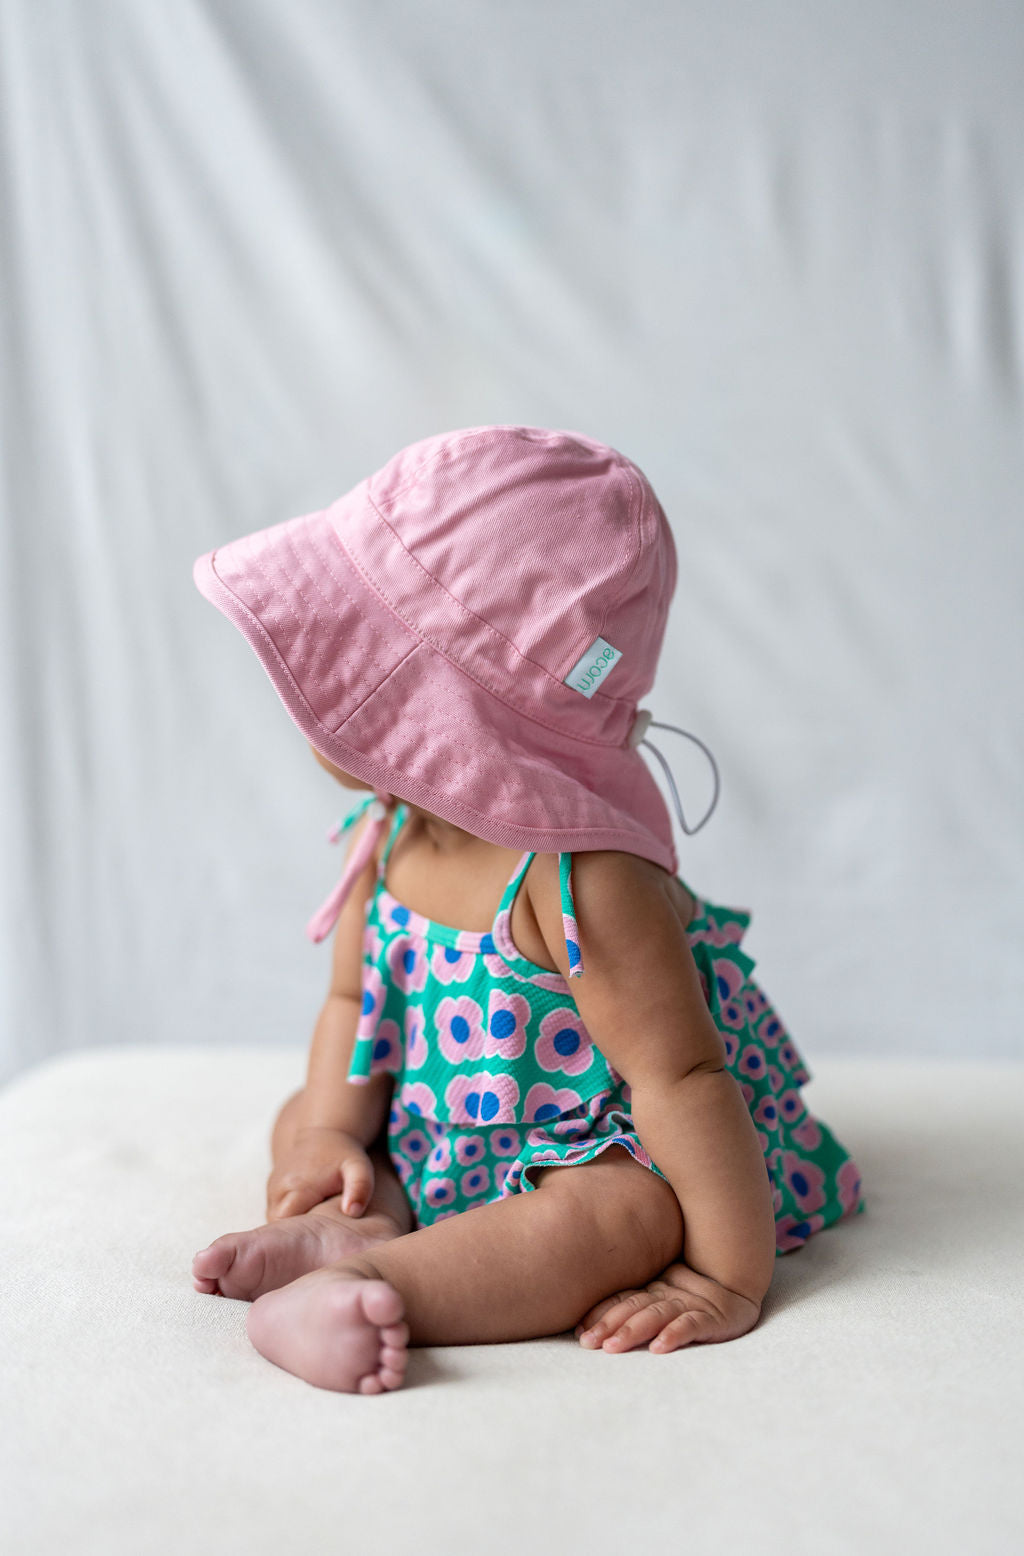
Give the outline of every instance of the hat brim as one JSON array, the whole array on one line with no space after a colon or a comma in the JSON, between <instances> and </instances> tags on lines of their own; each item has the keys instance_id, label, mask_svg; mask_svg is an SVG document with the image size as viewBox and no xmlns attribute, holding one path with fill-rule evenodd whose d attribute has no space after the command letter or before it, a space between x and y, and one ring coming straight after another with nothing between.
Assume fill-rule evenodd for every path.
<instances>
[{"instance_id":1,"label":"hat brim","mask_svg":"<svg viewBox=\"0 0 1024 1556\"><path fill-rule=\"evenodd\" d=\"M365 577L345 547L328 510L320 510L257 532L198 557L192 574L199 591L238 628L254 650L298 729L329 761L375 789L410 802L500 847L541 852L620 850L646 857L674 874L677 864L669 808L637 749L591 741L561 731L510 706L407 625Z\"/></svg>"}]
</instances>

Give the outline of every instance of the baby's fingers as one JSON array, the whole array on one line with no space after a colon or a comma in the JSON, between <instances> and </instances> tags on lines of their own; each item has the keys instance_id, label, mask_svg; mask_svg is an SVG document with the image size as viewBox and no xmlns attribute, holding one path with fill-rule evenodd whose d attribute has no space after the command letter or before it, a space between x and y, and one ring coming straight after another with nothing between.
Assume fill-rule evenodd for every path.
<instances>
[{"instance_id":1,"label":"baby's fingers","mask_svg":"<svg viewBox=\"0 0 1024 1556\"><path fill-rule=\"evenodd\" d=\"M667 1318L671 1310L666 1303L649 1300L649 1305L641 1310L633 1312L612 1332L607 1335L602 1342L604 1349L616 1352L625 1351L639 1345L644 1345L665 1329Z\"/></svg>"},{"instance_id":2,"label":"baby's fingers","mask_svg":"<svg viewBox=\"0 0 1024 1556\"><path fill-rule=\"evenodd\" d=\"M577 1337L586 1348L597 1348L609 1336L617 1331L636 1314L650 1306L653 1300L648 1292L638 1291L618 1293L598 1304L585 1315Z\"/></svg>"},{"instance_id":3,"label":"baby's fingers","mask_svg":"<svg viewBox=\"0 0 1024 1556\"><path fill-rule=\"evenodd\" d=\"M343 1213L354 1216L361 1215L372 1198L375 1178L374 1166L366 1155L346 1159L343 1169L343 1187L341 1207Z\"/></svg>"}]
</instances>

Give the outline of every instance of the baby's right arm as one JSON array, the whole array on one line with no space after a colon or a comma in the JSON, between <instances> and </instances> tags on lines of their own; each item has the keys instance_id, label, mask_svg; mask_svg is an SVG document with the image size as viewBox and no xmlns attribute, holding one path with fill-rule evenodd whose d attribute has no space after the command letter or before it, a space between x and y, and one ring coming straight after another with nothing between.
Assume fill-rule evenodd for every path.
<instances>
[{"instance_id":1,"label":"baby's right arm","mask_svg":"<svg viewBox=\"0 0 1024 1556\"><path fill-rule=\"evenodd\" d=\"M366 1149L378 1136L390 1109L393 1078L385 1074L374 1075L367 1084L353 1086L347 1081L361 1005L362 945L367 901L374 885L383 833L379 846L355 882L341 912L334 936L330 989L315 1026L308 1062L306 1085L299 1102L296 1132L288 1149L276 1165L268 1183L268 1219L301 1214L335 1194L343 1194L342 1209L346 1214L359 1214L373 1196L374 1172ZM363 816L352 830L351 849L369 818Z\"/></svg>"}]
</instances>

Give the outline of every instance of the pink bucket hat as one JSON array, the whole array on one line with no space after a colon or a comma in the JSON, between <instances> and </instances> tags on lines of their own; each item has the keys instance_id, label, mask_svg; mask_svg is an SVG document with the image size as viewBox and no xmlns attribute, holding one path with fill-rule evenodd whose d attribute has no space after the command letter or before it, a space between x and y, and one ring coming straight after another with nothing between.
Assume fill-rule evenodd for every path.
<instances>
[{"instance_id":1,"label":"pink bucket hat","mask_svg":"<svg viewBox=\"0 0 1024 1556\"><path fill-rule=\"evenodd\" d=\"M415 442L326 508L257 531L199 557L193 568L198 590L239 628L254 649L297 727L329 761L372 787L378 803L337 887L307 929L314 940L324 938L373 848L393 796L407 800L498 846L546 853L610 849L635 853L674 873L677 867L670 814L638 748L653 749L666 774L682 829L690 834L706 823L718 798L718 773L709 750L716 786L711 806L698 827L687 827L668 765L645 735L654 720L638 703L652 687L678 569L672 534L659 502L639 468L613 449L577 433L503 424L459 430Z\"/></svg>"}]
</instances>

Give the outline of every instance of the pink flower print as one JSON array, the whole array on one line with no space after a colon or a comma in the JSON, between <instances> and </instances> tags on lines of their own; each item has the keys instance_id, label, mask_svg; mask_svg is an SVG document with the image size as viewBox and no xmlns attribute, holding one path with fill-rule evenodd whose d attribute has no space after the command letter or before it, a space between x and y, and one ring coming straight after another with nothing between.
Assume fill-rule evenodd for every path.
<instances>
[{"instance_id":1,"label":"pink flower print","mask_svg":"<svg viewBox=\"0 0 1024 1556\"><path fill-rule=\"evenodd\" d=\"M824 1184L825 1178L823 1170L811 1162L800 1157L796 1153L787 1151L782 1158L782 1175L805 1216L819 1209L825 1202Z\"/></svg>"},{"instance_id":2,"label":"pink flower print","mask_svg":"<svg viewBox=\"0 0 1024 1556\"><path fill-rule=\"evenodd\" d=\"M427 959L424 949L407 935L396 935L387 948L386 959L394 986L404 993L423 991L427 977Z\"/></svg>"},{"instance_id":3,"label":"pink flower print","mask_svg":"<svg viewBox=\"0 0 1024 1556\"><path fill-rule=\"evenodd\" d=\"M381 950L382 942L377 926L368 922L364 926L362 945L364 954L371 962L375 962Z\"/></svg>"},{"instance_id":4,"label":"pink flower print","mask_svg":"<svg viewBox=\"0 0 1024 1556\"><path fill-rule=\"evenodd\" d=\"M485 1193L490 1186L490 1172L485 1166L478 1166L463 1174L459 1184L463 1194L468 1197L473 1197Z\"/></svg>"},{"instance_id":5,"label":"pink flower print","mask_svg":"<svg viewBox=\"0 0 1024 1556\"><path fill-rule=\"evenodd\" d=\"M749 1019L756 1020L767 1007L767 1000L762 990L754 982L749 982L747 987L742 996L743 1004Z\"/></svg>"},{"instance_id":6,"label":"pink flower print","mask_svg":"<svg viewBox=\"0 0 1024 1556\"><path fill-rule=\"evenodd\" d=\"M519 1086L510 1075L480 1071L471 1076L457 1076L450 1081L445 1092L445 1099L452 1121L461 1124L500 1124L513 1122L515 1118L515 1107L519 1099Z\"/></svg>"},{"instance_id":7,"label":"pink flower print","mask_svg":"<svg viewBox=\"0 0 1024 1556\"><path fill-rule=\"evenodd\" d=\"M722 1038L725 1049L725 1061L727 1065L732 1064L736 1057L739 1046L738 1038L733 1031L719 1028L719 1034Z\"/></svg>"},{"instance_id":8,"label":"pink flower print","mask_svg":"<svg viewBox=\"0 0 1024 1556\"><path fill-rule=\"evenodd\" d=\"M781 1071L775 1066L769 1065L767 1069L767 1075L769 1083L776 1094L780 1093L783 1089L786 1083L786 1079Z\"/></svg>"},{"instance_id":9,"label":"pink flower print","mask_svg":"<svg viewBox=\"0 0 1024 1556\"><path fill-rule=\"evenodd\" d=\"M491 1136L491 1146L492 1154L499 1157L505 1157L514 1156L519 1150L521 1146L521 1138L517 1131L507 1128L501 1128L494 1131Z\"/></svg>"},{"instance_id":10,"label":"pink flower print","mask_svg":"<svg viewBox=\"0 0 1024 1556\"><path fill-rule=\"evenodd\" d=\"M436 1096L432 1089L423 1082L407 1082L402 1085L399 1101L408 1112L422 1118L433 1117L436 1106Z\"/></svg>"},{"instance_id":11,"label":"pink flower print","mask_svg":"<svg viewBox=\"0 0 1024 1556\"><path fill-rule=\"evenodd\" d=\"M496 1163L493 1169L494 1187L499 1195L504 1194L507 1181L513 1169L513 1164L507 1161Z\"/></svg>"},{"instance_id":12,"label":"pink flower print","mask_svg":"<svg viewBox=\"0 0 1024 1556\"><path fill-rule=\"evenodd\" d=\"M469 1165L481 1162L485 1155L485 1147L482 1138L477 1135L467 1135L456 1139L454 1151L456 1161L461 1165Z\"/></svg>"},{"instance_id":13,"label":"pink flower print","mask_svg":"<svg viewBox=\"0 0 1024 1556\"><path fill-rule=\"evenodd\" d=\"M747 1017L745 1007L741 997L730 997L720 1004L718 1019L728 1030L739 1031L747 1026ZM722 979L716 975L720 993ZM715 964L720 967L722 963Z\"/></svg>"},{"instance_id":14,"label":"pink flower print","mask_svg":"<svg viewBox=\"0 0 1024 1556\"><path fill-rule=\"evenodd\" d=\"M456 1196L456 1187L453 1179L449 1177L432 1178L426 1185L424 1197L427 1205L433 1208L453 1204Z\"/></svg>"},{"instance_id":15,"label":"pink flower print","mask_svg":"<svg viewBox=\"0 0 1024 1556\"><path fill-rule=\"evenodd\" d=\"M732 920L720 923L709 915L708 927L706 932L708 940L712 945L720 947L732 944L738 945L746 931L748 924Z\"/></svg>"},{"instance_id":16,"label":"pink flower print","mask_svg":"<svg viewBox=\"0 0 1024 1556\"><path fill-rule=\"evenodd\" d=\"M357 1027L357 1038L372 1036L384 1007L386 995L386 988L380 973L375 967L364 968L363 978L361 1011Z\"/></svg>"},{"instance_id":17,"label":"pink flower print","mask_svg":"<svg viewBox=\"0 0 1024 1556\"><path fill-rule=\"evenodd\" d=\"M440 1222L458 1215L460 1212L456 1209L448 1209L440 1212L432 1219L434 1223Z\"/></svg>"},{"instance_id":18,"label":"pink flower print","mask_svg":"<svg viewBox=\"0 0 1024 1556\"><path fill-rule=\"evenodd\" d=\"M809 1150L814 1150L821 1144L822 1136L818 1122L808 1113L804 1119L791 1130L791 1137L795 1143Z\"/></svg>"},{"instance_id":19,"label":"pink flower print","mask_svg":"<svg viewBox=\"0 0 1024 1556\"><path fill-rule=\"evenodd\" d=\"M455 997L448 996L439 1001L434 1016L443 1056L451 1062L459 1063L480 1058L484 1050L483 1012L479 1003L466 995Z\"/></svg>"},{"instance_id":20,"label":"pink flower print","mask_svg":"<svg viewBox=\"0 0 1024 1556\"><path fill-rule=\"evenodd\" d=\"M761 1049L754 1043L748 1043L742 1050L738 1063L738 1069L743 1075L759 1082L766 1074L766 1063Z\"/></svg>"},{"instance_id":21,"label":"pink flower print","mask_svg":"<svg viewBox=\"0 0 1024 1556\"><path fill-rule=\"evenodd\" d=\"M526 1029L531 1013L530 1003L521 995L507 992L494 987L489 994L487 1028L483 1054L488 1057L499 1055L504 1058L511 1059L519 1057L524 1051L526 1044Z\"/></svg>"},{"instance_id":22,"label":"pink flower print","mask_svg":"<svg viewBox=\"0 0 1024 1556\"><path fill-rule=\"evenodd\" d=\"M390 1018L386 1018L379 1023L373 1040L372 1059L370 1068L371 1074L383 1072L397 1074L401 1066L400 1032L397 1022Z\"/></svg>"},{"instance_id":23,"label":"pink flower print","mask_svg":"<svg viewBox=\"0 0 1024 1556\"><path fill-rule=\"evenodd\" d=\"M764 1152L767 1151L769 1144L769 1138L763 1131L757 1130L757 1137L760 1149Z\"/></svg>"},{"instance_id":24,"label":"pink flower print","mask_svg":"<svg viewBox=\"0 0 1024 1556\"><path fill-rule=\"evenodd\" d=\"M463 983L471 976L474 964L474 958L472 954L447 945L435 944L430 959L430 968L436 979L443 984Z\"/></svg>"},{"instance_id":25,"label":"pink flower print","mask_svg":"<svg viewBox=\"0 0 1024 1556\"><path fill-rule=\"evenodd\" d=\"M844 1217L856 1212L861 1200L861 1175L856 1163L848 1158L841 1166L836 1175L836 1186L839 1202L843 1208Z\"/></svg>"},{"instance_id":26,"label":"pink flower print","mask_svg":"<svg viewBox=\"0 0 1024 1556\"><path fill-rule=\"evenodd\" d=\"M805 1110L805 1105L799 1091L794 1087L782 1093L778 1100L780 1116L784 1124L788 1126L794 1125L800 1118Z\"/></svg>"},{"instance_id":27,"label":"pink flower print","mask_svg":"<svg viewBox=\"0 0 1024 1556\"><path fill-rule=\"evenodd\" d=\"M793 1043L787 1040L778 1051L778 1055L780 1062L789 1073L790 1079L795 1081L799 1084L806 1083L810 1078Z\"/></svg>"},{"instance_id":28,"label":"pink flower print","mask_svg":"<svg viewBox=\"0 0 1024 1556\"><path fill-rule=\"evenodd\" d=\"M559 1071L572 1076L580 1075L590 1067L593 1057L593 1043L575 1008L567 1006L557 1008L544 1017L540 1024L540 1034L535 1045L535 1057L541 1068L549 1072Z\"/></svg>"},{"instance_id":29,"label":"pink flower print","mask_svg":"<svg viewBox=\"0 0 1024 1556\"><path fill-rule=\"evenodd\" d=\"M770 1130L778 1129L779 1117L777 1104L773 1096L765 1096L761 1100L753 1114L754 1122Z\"/></svg>"},{"instance_id":30,"label":"pink flower print","mask_svg":"<svg viewBox=\"0 0 1024 1556\"><path fill-rule=\"evenodd\" d=\"M483 936L480 942L478 954L482 956L485 968L491 977L495 979L508 979L514 975L506 960L499 953L491 934L489 933Z\"/></svg>"},{"instance_id":31,"label":"pink flower print","mask_svg":"<svg viewBox=\"0 0 1024 1556\"><path fill-rule=\"evenodd\" d=\"M776 1049L786 1034L783 1025L774 1011L769 1009L762 1015L755 1028L757 1037L765 1047Z\"/></svg>"},{"instance_id":32,"label":"pink flower print","mask_svg":"<svg viewBox=\"0 0 1024 1556\"><path fill-rule=\"evenodd\" d=\"M398 1103L393 1101L389 1112L389 1133L394 1134L404 1129L409 1121L409 1116L405 1109Z\"/></svg>"},{"instance_id":33,"label":"pink flower print","mask_svg":"<svg viewBox=\"0 0 1024 1556\"><path fill-rule=\"evenodd\" d=\"M747 1081L740 1083L741 1094L748 1106L753 1102L755 1094L753 1087Z\"/></svg>"},{"instance_id":34,"label":"pink flower print","mask_svg":"<svg viewBox=\"0 0 1024 1556\"><path fill-rule=\"evenodd\" d=\"M429 1050L424 1031L424 1014L419 1006L407 1005L404 1014L406 1069L413 1070L421 1068L428 1058Z\"/></svg>"},{"instance_id":35,"label":"pink flower print","mask_svg":"<svg viewBox=\"0 0 1024 1556\"><path fill-rule=\"evenodd\" d=\"M567 1142L571 1142L586 1136L589 1132L589 1122L586 1118L570 1117L557 1118L550 1125L551 1134Z\"/></svg>"},{"instance_id":36,"label":"pink flower print","mask_svg":"<svg viewBox=\"0 0 1024 1556\"><path fill-rule=\"evenodd\" d=\"M580 1106L582 1100L579 1093L569 1088L556 1090L546 1083L538 1083L531 1087L527 1095L525 1105L525 1118L527 1122L542 1123Z\"/></svg>"},{"instance_id":37,"label":"pink flower print","mask_svg":"<svg viewBox=\"0 0 1024 1556\"><path fill-rule=\"evenodd\" d=\"M406 1160L421 1161L428 1157L432 1148L431 1142L425 1130L418 1128L413 1128L404 1135L399 1142L399 1150Z\"/></svg>"},{"instance_id":38,"label":"pink flower print","mask_svg":"<svg viewBox=\"0 0 1024 1556\"><path fill-rule=\"evenodd\" d=\"M428 1166L431 1171L444 1172L451 1166L452 1158L451 1142L447 1137L436 1143L428 1158Z\"/></svg>"},{"instance_id":39,"label":"pink flower print","mask_svg":"<svg viewBox=\"0 0 1024 1556\"><path fill-rule=\"evenodd\" d=\"M713 962L713 970L715 990L720 1008L735 1002L736 1006L733 1017L726 1023L734 1028L745 1023L739 997L746 976L740 968L727 957L714 957Z\"/></svg>"},{"instance_id":40,"label":"pink flower print","mask_svg":"<svg viewBox=\"0 0 1024 1556\"><path fill-rule=\"evenodd\" d=\"M824 1219L819 1214L800 1221L792 1215L788 1214L776 1221L776 1247L778 1252L785 1253L790 1252L804 1245L810 1236L824 1226Z\"/></svg>"}]
</instances>

